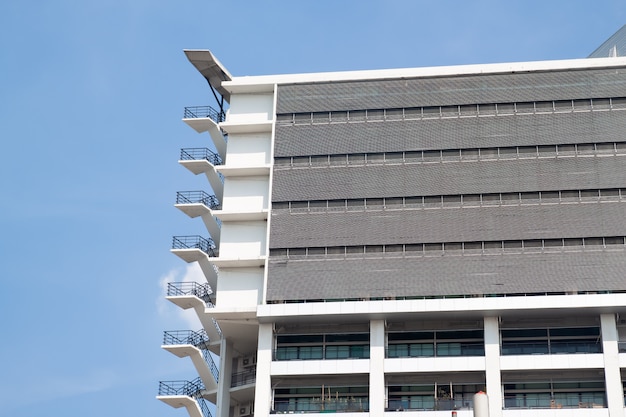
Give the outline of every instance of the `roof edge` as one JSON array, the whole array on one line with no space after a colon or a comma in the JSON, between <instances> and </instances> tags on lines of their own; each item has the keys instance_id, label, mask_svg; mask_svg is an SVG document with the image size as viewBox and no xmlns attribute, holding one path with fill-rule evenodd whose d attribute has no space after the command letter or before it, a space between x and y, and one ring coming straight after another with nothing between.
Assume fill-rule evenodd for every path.
<instances>
[{"instance_id":1,"label":"roof edge","mask_svg":"<svg viewBox=\"0 0 626 417\"><path fill-rule=\"evenodd\" d=\"M228 102L230 102L230 92L226 89L222 87L222 83L231 81L233 77L221 62L208 50L183 50L188 59L196 69L200 72L213 88L219 92L222 97Z\"/></svg>"},{"instance_id":2,"label":"roof edge","mask_svg":"<svg viewBox=\"0 0 626 417\"><path fill-rule=\"evenodd\" d=\"M231 81L223 81L223 87L232 93L256 91L260 91L278 84L291 84L354 81L365 81L378 79L392 79L438 77L521 72L535 72L565 70L572 70L626 66L626 57L605 58L538 61L486 64L480 64L411 68L351 71L312 73L290 74L234 77Z\"/></svg>"}]
</instances>

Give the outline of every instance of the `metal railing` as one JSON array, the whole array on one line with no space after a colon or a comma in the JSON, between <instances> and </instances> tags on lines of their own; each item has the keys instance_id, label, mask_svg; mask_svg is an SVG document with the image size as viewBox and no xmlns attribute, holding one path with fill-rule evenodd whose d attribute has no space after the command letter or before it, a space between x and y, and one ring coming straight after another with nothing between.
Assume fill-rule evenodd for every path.
<instances>
[{"instance_id":1,"label":"metal railing","mask_svg":"<svg viewBox=\"0 0 626 417\"><path fill-rule=\"evenodd\" d=\"M256 367L254 367L249 370L237 373L233 373L231 376L231 387L236 387L249 384L254 384L256 381Z\"/></svg>"},{"instance_id":2,"label":"metal railing","mask_svg":"<svg viewBox=\"0 0 626 417\"><path fill-rule=\"evenodd\" d=\"M184 108L184 117L182 117L186 119L193 118L209 118L217 123L221 122L225 120L225 116L224 112L218 111L209 106L189 106Z\"/></svg>"},{"instance_id":3,"label":"metal railing","mask_svg":"<svg viewBox=\"0 0 626 417\"><path fill-rule=\"evenodd\" d=\"M474 356L484 356L484 342L452 342L450 343L441 342L437 343L402 343L390 344L386 350L386 358L429 357L451 357Z\"/></svg>"},{"instance_id":4,"label":"metal railing","mask_svg":"<svg viewBox=\"0 0 626 417\"><path fill-rule=\"evenodd\" d=\"M202 284L195 282L170 282L167 287L167 296L182 296L193 295L203 300L208 307L215 307L210 296L213 292L209 284L207 283Z\"/></svg>"},{"instance_id":5,"label":"metal railing","mask_svg":"<svg viewBox=\"0 0 626 417\"><path fill-rule=\"evenodd\" d=\"M331 351L323 346L289 346L279 347L274 350L274 360L278 361L301 360L328 360L351 359L368 359L370 356L369 345L345 345L339 346L333 345L328 347L336 348L337 347L342 349Z\"/></svg>"},{"instance_id":6,"label":"metal railing","mask_svg":"<svg viewBox=\"0 0 626 417\"><path fill-rule=\"evenodd\" d=\"M347 398L345 397L333 398L323 401L318 398L308 398L296 397L291 399L283 398L274 400L274 408L269 414L318 413L332 413L355 412L369 412L369 399L366 397L353 397Z\"/></svg>"},{"instance_id":7,"label":"metal railing","mask_svg":"<svg viewBox=\"0 0 626 417\"><path fill-rule=\"evenodd\" d=\"M216 209L220 207L220 203L215 195L211 195L203 191L179 191L176 195L176 204L193 204L200 203L212 209Z\"/></svg>"},{"instance_id":8,"label":"metal railing","mask_svg":"<svg viewBox=\"0 0 626 417\"><path fill-rule=\"evenodd\" d=\"M450 410L473 409L473 402L471 399L463 398L454 399L446 398L422 397L416 396L417 399L409 400L391 397L388 402L387 411L411 411Z\"/></svg>"},{"instance_id":9,"label":"metal railing","mask_svg":"<svg viewBox=\"0 0 626 417\"><path fill-rule=\"evenodd\" d=\"M205 361L209 367L211 373L215 379L216 382L219 382L219 371L218 367L213 358L209 350L207 349L203 349L202 351Z\"/></svg>"},{"instance_id":10,"label":"metal railing","mask_svg":"<svg viewBox=\"0 0 626 417\"><path fill-rule=\"evenodd\" d=\"M192 381L163 381L159 382L159 387L158 396L175 396L184 395L194 399L200 408L204 416L205 417L213 417L209 409L206 401L202 396L202 390L205 390L201 379L199 377Z\"/></svg>"},{"instance_id":11,"label":"metal railing","mask_svg":"<svg viewBox=\"0 0 626 417\"><path fill-rule=\"evenodd\" d=\"M201 349L207 349L209 338L204 329L198 331L186 330L166 331L164 332L163 345L180 345L185 344L192 345Z\"/></svg>"},{"instance_id":12,"label":"metal railing","mask_svg":"<svg viewBox=\"0 0 626 417\"><path fill-rule=\"evenodd\" d=\"M555 394L553 398L550 393L535 393L537 394L515 395L504 395L504 409L532 409L536 408L540 409L555 408L606 408L606 404L604 398L604 393L593 394L591 393L563 393Z\"/></svg>"},{"instance_id":13,"label":"metal railing","mask_svg":"<svg viewBox=\"0 0 626 417\"><path fill-rule=\"evenodd\" d=\"M210 340L205 330L203 329L197 331L188 330L166 331L164 333L163 345L191 345L196 347L201 350L205 361L216 381L219 381L219 370L208 348Z\"/></svg>"},{"instance_id":14,"label":"metal railing","mask_svg":"<svg viewBox=\"0 0 626 417\"><path fill-rule=\"evenodd\" d=\"M184 395L193 398L201 397L202 390L204 390L204 386L200 377L199 377L192 381L179 380L173 381L160 381L158 393L159 396L173 396Z\"/></svg>"},{"instance_id":15,"label":"metal railing","mask_svg":"<svg viewBox=\"0 0 626 417\"><path fill-rule=\"evenodd\" d=\"M172 243L172 249L198 249L209 255L211 257L218 257L218 250L213 241L198 235L192 235L190 236L174 236Z\"/></svg>"},{"instance_id":16,"label":"metal railing","mask_svg":"<svg viewBox=\"0 0 626 417\"><path fill-rule=\"evenodd\" d=\"M212 415L208 407L207 402L203 397L197 397L196 400L202 412L204 417L212 417Z\"/></svg>"},{"instance_id":17,"label":"metal railing","mask_svg":"<svg viewBox=\"0 0 626 417\"><path fill-rule=\"evenodd\" d=\"M207 148L182 148L180 155L180 160L206 160L213 165L221 165L223 162L221 157L216 153Z\"/></svg>"},{"instance_id":18,"label":"metal railing","mask_svg":"<svg viewBox=\"0 0 626 417\"><path fill-rule=\"evenodd\" d=\"M598 341L559 342L551 341L549 344L548 341L540 342L511 342L503 341L501 355L522 355L545 354L569 354L592 353L602 353L602 344Z\"/></svg>"}]
</instances>

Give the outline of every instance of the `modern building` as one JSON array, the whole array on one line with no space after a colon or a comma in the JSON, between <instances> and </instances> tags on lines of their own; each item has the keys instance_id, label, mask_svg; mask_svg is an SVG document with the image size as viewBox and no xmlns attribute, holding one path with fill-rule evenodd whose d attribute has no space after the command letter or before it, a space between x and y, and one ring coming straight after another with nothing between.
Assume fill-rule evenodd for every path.
<instances>
[{"instance_id":1,"label":"modern building","mask_svg":"<svg viewBox=\"0 0 626 417\"><path fill-rule=\"evenodd\" d=\"M210 51L185 51L187 57L208 82L216 107L186 107L184 121L208 140L202 148L182 148L179 163L194 174L207 176L207 190L179 192L175 206L198 222L199 236L174 236L172 252L187 262L197 262L206 276L206 282L169 284L168 299L184 309L196 309L202 330L165 332L163 348L181 357L190 357L199 372L197 380L160 382L158 398L174 407L186 407L191 417L261 417L274 414L342 412L347 416L449 416L454 409L459 417L471 416L475 392L487 392L490 417L625 416L626 350L626 61L609 44L602 58L425 68L241 77L232 76Z\"/></svg>"}]
</instances>

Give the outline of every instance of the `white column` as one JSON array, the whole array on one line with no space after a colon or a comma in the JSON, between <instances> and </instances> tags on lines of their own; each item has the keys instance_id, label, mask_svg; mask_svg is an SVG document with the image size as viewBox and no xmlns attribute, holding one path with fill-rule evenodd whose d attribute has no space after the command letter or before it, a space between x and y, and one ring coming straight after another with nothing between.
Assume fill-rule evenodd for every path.
<instances>
[{"instance_id":1,"label":"white column","mask_svg":"<svg viewBox=\"0 0 626 417\"><path fill-rule=\"evenodd\" d=\"M609 314L601 314L600 318L601 324L602 344L603 348L604 368L607 401L609 416L614 417L624 417L624 397L620 371L618 348L618 336L615 318L615 314Z\"/></svg>"},{"instance_id":2,"label":"white column","mask_svg":"<svg viewBox=\"0 0 626 417\"><path fill-rule=\"evenodd\" d=\"M386 400L385 395L384 361L385 355L385 320L372 320L370 323L370 360L369 391L369 402L370 410L369 415L374 416L382 416L384 413Z\"/></svg>"},{"instance_id":3,"label":"white column","mask_svg":"<svg viewBox=\"0 0 626 417\"><path fill-rule=\"evenodd\" d=\"M219 378L217 394L216 415L218 417L229 417L230 403L230 390L232 370L232 366L233 352L232 343L226 339L222 337L220 344L219 369Z\"/></svg>"},{"instance_id":4,"label":"white column","mask_svg":"<svg viewBox=\"0 0 626 417\"><path fill-rule=\"evenodd\" d=\"M485 358L486 376L486 385L489 407L489 417L502 417L502 408L503 404L501 375L500 366L500 347L499 324L499 317L484 317Z\"/></svg>"},{"instance_id":5,"label":"white column","mask_svg":"<svg viewBox=\"0 0 626 417\"><path fill-rule=\"evenodd\" d=\"M255 398L254 407L254 413L255 417L263 417L268 416L271 408L272 393L271 382L271 367L273 347L273 325L270 323L263 323L259 325L257 361Z\"/></svg>"}]
</instances>

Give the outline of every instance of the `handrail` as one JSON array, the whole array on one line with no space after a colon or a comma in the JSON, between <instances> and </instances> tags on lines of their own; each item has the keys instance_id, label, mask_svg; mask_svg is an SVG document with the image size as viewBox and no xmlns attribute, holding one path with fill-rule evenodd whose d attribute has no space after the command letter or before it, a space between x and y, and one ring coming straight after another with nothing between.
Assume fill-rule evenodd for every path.
<instances>
[{"instance_id":1,"label":"handrail","mask_svg":"<svg viewBox=\"0 0 626 417\"><path fill-rule=\"evenodd\" d=\"M225 120L225 116L224 112L219 112L210 106L189 106L184 108L184 119L197 118L209 118L217 123L221 122Z\"/></svg>"},{"instance_id":2,"label":"handrail","mask_svg":"<svg viewBox=\"0 0 626 417\"><path fill-rule=\"evenodd\" d=\"M592 393L531 393L535 396L543 394L545 398L533 398L529 396L507 395L504 396L504 409L522 409L573 408L606 408L603 398Z\"/></svg>"},{"instance_id":3,"label":"handrail","mask_svg":"<svg viewBox=\"0 0 626 417\"><path fill-rule=\"evenodd\" d=\"M219 382L219 371L218 367L213 358L209 350L207 349L202 349L203 356L216 382Z\"/></svg>"},{"instance_id":4,"label":"handrail","mask_svg":"<svg viewBox=\"0 0 626 417\"><path fill-rule=\"evenodd\" d=\"M200 203L212 209L218 209L221 205L219 201L215 195L211 195L203 191L179 191L176 195L176 204L193 204Z\"/></svg>"},{"instance_id":5,"label":"handrail","mask_svg":"<svg viewBox=\"0 0 626 417\"><path fill-rule=\"evenodd\" d=\"M501 350L501 355L518 355L541 354L573 354L596 353L602 353L602 345L599 340L582 339L578 341L574 340L564 341L555 340L533 341L511 341L503 340Z\"/></svg>"},{"instance_id":6,"label":"handrail","mask_svg":"<svg viewBox=\"0 0 626 417\"><path fill-rule=\"evenodd\" d=\"M252 384L256 382L256 366L248 370L241 372L231 374L231 387L236 387L249 384Z\"/></svg>"},{"instance_id":7,"label":"handrail","mask_svg":"<svg viewBox=\"0 0 626 417\"><path fill-rule=\"evenodd\" d=\"M190 236L174 236L172 243L172 249L198 249L209 255L211 257L218 257L218 250L213 241L198 235L192 235Z\"/></svg>"},{"instance_id":8,"label":"handrail","mask_svg":"<svg viewBox=\"0 0 626 417\"><path fill-rule=\"evenodd\" d=\"M216 153L207 148L182 148L180 155L180 160L206 160L213 165L221 165L223 162L220 156Z\"/></svg>"},{"instance_id":9,"label":"handrail","mask_svg":"<svg viewBox=\"0 0 626 417\"><path fill-rule=\"evenodd\" d=\"M202 329L197 331L187 330L165 331L164 334L163 345L191 345L201 350L206 363L215 379L217 383L219 380L219 370L208 348L210 340L205 330Z\"/></svg>"},{"instance_id":10,"label":"handrail","mask_svg":"<svg viewBox=\"0 0 626 417\"><path fill-rule=\"evenodd\" d=\"M160 381L158 393L159 396L170 396L185 395L194 398L201 396L201 391L204 390L204 386L200 376L192 381L181 380L167 381Z\"/></svg>"},{"instance_id":11,"label":"handrail","mask_svg":"<svg viewBox=\"0 0 626 417\"><path fill-rule=\"evenodd\" d=\"M205 417L212 417L212 415L205 400L202 396L202 392L205 388L200 377L199 377L192 381L160 381L158 393L159 396L177 396L182 395L187 396L195 400Z\"/></svg>"},{"instance_id":12,"label":"handrail","mask_svg":"<svg viewBox=\"0 0 626 417\"><path fill-rule=\"evenodd\" d=\"M195 398L204 416L205 417L212 417L212 415L209 409L207 403L206 405L206 400L202 397L198 397L196 398Z\"/></svg>"},{"instance_id":13,"label":"handrail","mask_svg":"<svg viewBox=\"0 0 626 417\"><path fill-rule=\"evenodd\" d=\"M215 307L210 296L213 292L209 284L207 283L202 284L195 282L170 282L167 286L167 296L185 296L190 295L195 296L203 300L208 307Z\"/></svg>"},{"instance_id":14,"label":"handrail","mask_svg":"<svg viewBox=\"0 0 626 417\"><path fill-rule=\"evenodd\" d=\"M163 345L176 345L187 344L192 345L201 349L206 349L209 342L209 338L205 330L202 329L197 331L190 330L186 330L164 331Z\"/></svg>"}]
</instances>

